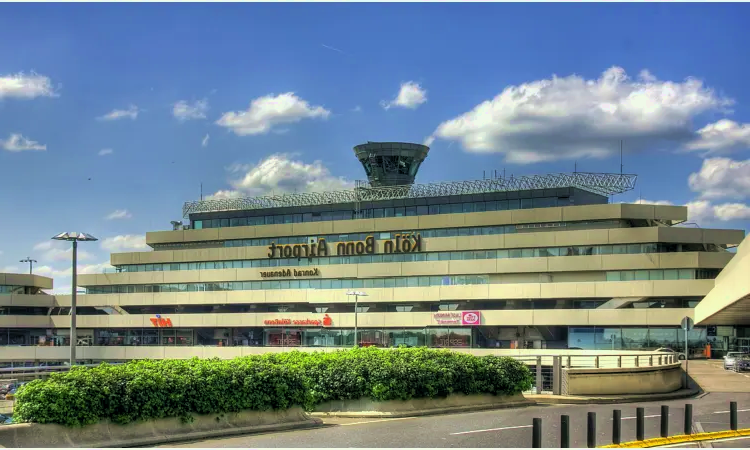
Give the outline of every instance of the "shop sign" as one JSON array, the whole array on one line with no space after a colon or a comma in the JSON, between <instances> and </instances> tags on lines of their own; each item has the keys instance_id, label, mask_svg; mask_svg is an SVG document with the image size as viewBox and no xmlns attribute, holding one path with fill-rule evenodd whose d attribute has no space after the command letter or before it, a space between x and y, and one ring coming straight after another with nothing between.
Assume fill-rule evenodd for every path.
<instances>
[{"instance_id":1,"label":"shop sign","mask_svg":"<svg viewBox=\"0 0 750 450\"><path fill-rule=\"evenodd\" d=\"M163 318L159 315L158 314L155 318L151 318L150 320L155 327L171 327L173 326L170 318Z\"/></svg>"},{"instance_id":2,"label":"shop sign","mask_svg":"<svg viewBox=\"0 0 750 450\"><path fill-rule=\"evenodd\" d=\"M467 326L480 325L481 319L481 313L478 311L447 311L443 312L438 312L433 314L434 321L438 324L443 325L458 325Z\"/></svg>"},{"instance_id":3,"label":"shop sign","mask_svg":"<svg viewBox=\"0 0 750 450\"><path fill-rule=\"evenodd\" d=\"M332 320L327 313L322 320L318 319L270 319L264 320L264 325L273 326L322 326L327 327L332 325Z\"/></svg>"},{"instance_id":4,"label":"shop sign","mask_svg":"<svg viewBox=\"0 0 750 450\"><path fill-rule=\"evenodd\" d=\"M366 255L373 254L414 253L422 251L422 239L420 233L400 233L395 235L395 239L385 240L382 245L382 252L378 252L377 244L373 236L369 236L363 241L340 242L336 244L336 256ZM268 258L294 258L298 259L330 256L328 244L324 238L318 238L317 243L278 245L273 241L268 248Z\"/></svg>"},{"instance_id":5,"label":"shop sign","mask_svg":"<svg viewBox=\"0 0 750 450\"><path fill-rule=\"evenodd\" d=\"M260 272L261 278L293 277L309 277L320 276L320 272L318 268L314 268L312 269L285 269L274 271L264 271Z\"/></svg>"}]
</instances>

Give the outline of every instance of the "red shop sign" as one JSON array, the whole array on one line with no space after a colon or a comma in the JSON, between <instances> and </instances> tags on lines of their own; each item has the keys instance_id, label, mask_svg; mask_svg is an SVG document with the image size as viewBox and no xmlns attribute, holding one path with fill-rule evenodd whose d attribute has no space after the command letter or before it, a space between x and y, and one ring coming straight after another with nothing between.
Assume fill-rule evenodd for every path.
<instances>
[{"instance_id":1,"label":"red shop sign","mask_svg":"<svg viewBox=\"0 0 750 450\"><path fill-rule=\"evenodd\" d=\"M264 325L277 326L332 326L332 320L327 313L322 320L318 319L270 319L264 320Z\"/></svg>"},{"instance_id":2,"label":"red shop sign","mask_svg":"<svg viewBox=\"0 0 750 450\"><path fill-rule=\"evenodd\" d=\"M150 320L155 327L171 327L173 326L170 318L163 318L159 315L158 314L155 318L151 318Z\"/></svg>"}]
</instances>

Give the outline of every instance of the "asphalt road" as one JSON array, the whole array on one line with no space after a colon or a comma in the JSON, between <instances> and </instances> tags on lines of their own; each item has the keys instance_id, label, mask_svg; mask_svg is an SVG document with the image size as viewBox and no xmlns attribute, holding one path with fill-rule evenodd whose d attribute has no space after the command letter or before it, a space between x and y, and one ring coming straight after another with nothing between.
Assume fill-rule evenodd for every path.
<instances>
[{"instance_id":1,"label":"asphalt road","mask_svg":"<svg viewBox=\"0 0 750 450\"><path fill-rule=\"evenodd\" d=\"M620 409L622 416L622 442L636 440L636 406L644 407L646 417L645 428L646 438L660 437L660 406L670 406L669 435L683 434L684 404L693 403L693 427L695 431L717 431L729 429L729 401L738 401L738 420L740 428L750 428L750 393L711 393L700 398L661 402L614 405L562 405L536 406L514 409L397 419L328 419L324 427L304 430L240 436L178 444L170 444L163 447L237 448L284 448L359 447L376 448L455 447L486 448L531 447L531 426L533 417L543 418L542 447L560 447L560 415L570 415L571 433L571 447L586 447L586 425L588 412L595 412L597 416L597 446L611 443L613 409ZM713 447L750 448L750 439L713 443Z\"/></svg>"}]
</instances>

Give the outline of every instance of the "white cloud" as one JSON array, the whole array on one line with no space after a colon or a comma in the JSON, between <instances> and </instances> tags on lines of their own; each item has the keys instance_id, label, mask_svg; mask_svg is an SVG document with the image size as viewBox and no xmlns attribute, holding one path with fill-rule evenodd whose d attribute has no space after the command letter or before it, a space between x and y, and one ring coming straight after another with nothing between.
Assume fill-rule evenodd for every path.
<instances>
[{"instance_id":1,"label":"white cloud","mask_svg":"<svg viewBox=\"0 0 750 450\"><path fill-rule=\"evenodd\" d=\"M29 151L46 151L47 146L39 143L39 142L31 140L21 135L13 132L7 140L0 139L0 147L8 151L14 152Z\"/></svg>"},{"instance_id":2,"label":"white cloud","mask_svg":"<svg viewBox=\"0 0 750 450\"><path fill-rule=\"evenodd\" d=\"M125 210L115 210L115 211L106 216L105 219L107 220L128 219L132 217L132 215L129 211Z\"/></svg>"},{"instance_id":3,"label":"white cloud","mask_svg":"<svg viewBox=\"0 0 750 450\"><path fill-rule=\"evenodd\" d=\"M137 118L140 111L138 107L134 105L130 105L127 110L117 109L113 110L106 114L98 118L99 120L110 121L122 119L127 118L134 120Z\"/></svg>"},{"instance_id":4,"label":"white cloud","mask_svg":"<svg viewBox=\"0 0 750 450\"><path fill-rule=\"evenodd\" d=\"M361 106L358 105L356 106L352 109L352 112L361 112L362 110Z\"/></svg>"},{"instance_id":5,"label":"white cloud","mask_svg":"<svg viewBox=\"0 0 750 450\"><path fill-rule=\"evenodd\" d=\"M19 267L14 265L8 265L10 266L5 266L0 268L0 273L20 273L19 271Z\"/></svg>"},{"instance_id":6,"label":"white cloud","mask_svg":"<svg viewBox=\"0 0 750 450\"><path fill-rule=\"evenodd\" d=\"M726 198L733 198L738 199L750 197L750 160L738 161L727 158L716 157L704 160L700 171L689 176L688 181L691 190L698 192L700 197L705 199Z\"/></svg>"},{"instance_id":7,"label":"white cloud","mask_svg":"<svg viewBox=\"0 0 750 450\"><path fill-rule=\"evenodd\" d=\"M302 161L292 159L294 155L286 154L274 154L261 161L256 165L247 165L235 164L226 169L232 174L242 173L240 178L230 181L234 190L227 190L219 191L208 198L234 198L248 196L256 196L295 192L315 192L348 189L353 187L353 182L341 177L334 177L320 160L309 164Z\"/></svg>"},{"instance_id":8,"label":"white cloud","mask_svg":"<svg viewBox=\"0 0 750 450\"><path fill-rule=\"evenodd\" d=\"M53 278L54 282L54 288L50 293L57 294L67 295L71 293L72 271L72 267L67 267L63 269L57 269L46 265L34 268L34 274ZM78 265L77 272L78 275L89 274L95 274L114 271L114 267L107 262L103 262L98 264Z\"/></svg>"},{"instance_id":9,"label":"white cloud","mask_svg":"<svg viewBox=\"0 0 750 450\"><path fill-rule=\"evenodd\" d=\"M703 150L706 154L717 153L728 153L737 150L741 150L750 148L750 124L741 124L727 119L723 119L714 123L709 124L697 131L698 138L686 145L687 150Z\"/></svg>"},{"instance_id":10,"label":"white cloud","mask_svg":"<svg viewBox=\"0 0 750 450\"><path fill-rule=\"evenodd\" d=\"M149 248L146 244L145 236L141 235L120 235L107 238L101 241L100 247L105 250L115 253L131 250L145 250Z\"/></svg>"},{"instance_id":11,"label":"white cloud","mask_svg":"<svg viewBox=\"0 0 750 450\"><path fill-rule=\"evenodd\" d=\"M663 200L656 200L656 201L644 199L638 199L638 200L631 203L638 204L660 205L667 205L665 206L673 205L673 203L669 201Z\"/></svg>"},{"instance_id":12,"label":"white cloud","mask_svg":"<svg viewBox=\"0 0 750 450\"><path fill-rule=\"evenodd\" d=\"M750 206L742 203L726 203L724 204L716 205L714 208L714 213L717 218L722 221L741 220L746 220L750 219Z\"/></svg>"},{"instance_id":13,"label":"white cloud","mask_svg":"<svg viewBox=\"0 0 750 450\"><path fill-rule=\"evenodd\" d=\"M201 142L201 146L203 147L207 147L210 139L210 135L208 134L206 134L203 138Z\"/></svg>"},{"instance_id":14,"label":"white cloud","mask_svg":"<svg viewBox=\"0 0 750 450\"><path fill-rule=\"evenodd\" d=\"M44 263L62 261L72 261L72 245L68 242L48 240L40 242L33 247L33 251L42 252L39 257L39 261ZM77 260L82 261L93 259L94 255L81 248L80 244L77 253Z\"/></svg>"},{"instance_id":15,"label":"white cloud","mask_svg":"<svg viewBox=\"0 0 750 450\"><path fill-rule=\"evenodd\" d=\"M247 110L243 111L224 113L216 124L229 129L240 136L263 134L268 133L275 126L284 124L295 123L303 119L309 119L320 118L325 119L329 117L330 111L321 106L312 106L306 101L298 97L292 92L276 95L272 94L254 99Z\"/></svg>"},{"instance_id":16,"label":"white cloud","mask_svg":"<svg viewBox=\"0 0 750 450\"><path fill-rule=\"evenodd\" d=\"M184 121L192 119L205 119L208 108L208 101L204 99L196 101L191 105L186 100L181 100L174 104L173 109L173 116L179 120Z\"/></svg>"},{"instance_id":17,"label":"white cloud","mask_svg":"<svg viewBox=\"0 0 750 450\"><path fill-rule=\"evenodd\" d=\"M421 85L413 81L408 81L401 84L396 98L390 101L381 101L381 106L387 110L393 107L398 107L410 109L414 109L427 101L427 91L421 87Z\"/></svg>"},{"instance_id":18,"label":"white cloud","mask_svg":"<svg viewBox=\"0 0 750 450\"><path fill-rule=\"evenodd\" d=\"M646 71L641 72L637 80L630 79L621 67L611 67L595 80L588 80L576 75L539 80L507 87L494 98L483 102L464 114L441 123L433 133L435 137L460 142L465 150L471 152L504 154L508 162L522 164L587 157L602 158L617 152L619 148L619 141L623 140L628 150L637 150L663 142L677 142L681 144L695 137L690 123L697 116L708 111L722 110L732 104L732 100L720 97L698 80L689 78L682 82L660 81Z\"/></svg>"},{"instance_id":19,"label":"white cloud","mask_svg":"<svg viewBox=\"0 0 750 450\"><path fill-rule=\"evenodd\" d=\"M39 97L54 97L58 96L54 91L49 77L39 75L33 72L27 75L19 71L19 73L0 76L0 99L6 98L29 99L33 99Z\"/></svg>"},{"instance_id":20,"label":"white cloud","mask_svg":"<svg viewBox=\"0 0 750 450\"><path fill-rule=\"evenodd\" d=\"M100 150L98 153L99 156L104 156L112 154L114 151L114 150L110 148L107 148Z\"/></svg>"},{"instance_id":21,"label":"white cloud","mask_svg":"<svg viewBox=\"0 0 750 450\"><path fill-rule=\"evenodd\" d=\"M433 136L429 136L424 139L423 144L424 145L429 147L430 146L434 143L435 138Z\"/></svg>"}]
</instances>

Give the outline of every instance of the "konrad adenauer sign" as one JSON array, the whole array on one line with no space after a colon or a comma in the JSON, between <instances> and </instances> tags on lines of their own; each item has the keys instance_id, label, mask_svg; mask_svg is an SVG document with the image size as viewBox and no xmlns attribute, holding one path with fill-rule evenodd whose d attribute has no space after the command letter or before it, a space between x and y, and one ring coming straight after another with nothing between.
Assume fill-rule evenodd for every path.
<instances>
[{"instance_id":1,"label":"konrad adenauer sign","mask_svg":"<svg viewBox=\"0 0 750 450\"><path fill-rule=\"evenodd\" d=\"M378 252L378 245L373 236L368 236L364 241L340 242L336 244L336 256L345 256L375 254L414 253L422 251L422 239L420 233L414 234L397 234L395 239L387 240L382 243L382 251ZM276 245L273 241L269 247L268 258L309 258L330 256L328 244L324 238L318 238L317 243L305 244Z\"/></svg>"}]
</instances>

